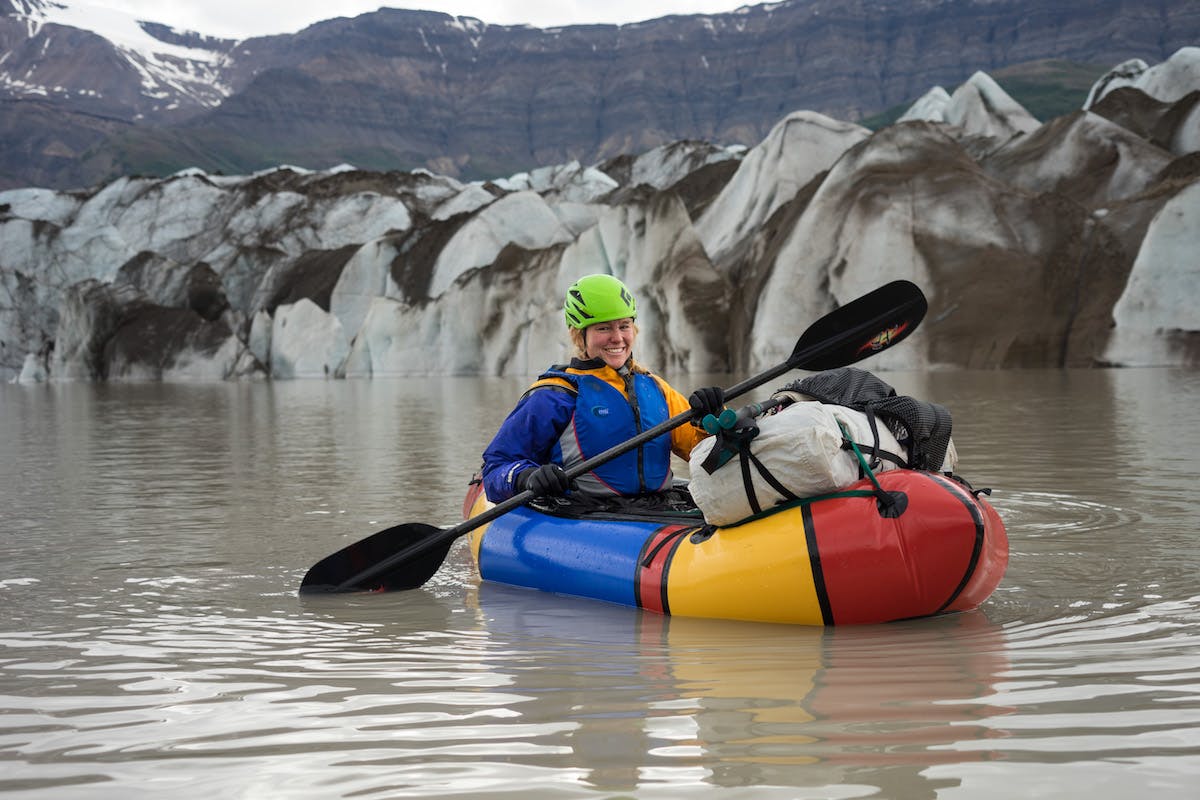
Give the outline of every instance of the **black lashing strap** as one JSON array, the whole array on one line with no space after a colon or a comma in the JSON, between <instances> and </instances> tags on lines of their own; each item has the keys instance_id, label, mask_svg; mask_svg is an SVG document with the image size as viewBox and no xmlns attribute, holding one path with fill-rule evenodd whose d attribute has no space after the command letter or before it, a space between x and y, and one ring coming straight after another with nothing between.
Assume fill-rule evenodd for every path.
<instances>
[{"instance_id":1,"label":"black lashing strap","mask_svg":"<svg viewBox=\"0 0 1200 800\"><path fill-rule=\"evenodd\" d=\"M780 482L750 449L750 443L759 434L759 428L752 424L718 432L712 449L700 465L709 475L736 455L738 459L745 492L753 513L761 513L762 507L758 500L750 470L752 466L769 486L787 501L800 499Z\"/></svg>"}]
</instances>

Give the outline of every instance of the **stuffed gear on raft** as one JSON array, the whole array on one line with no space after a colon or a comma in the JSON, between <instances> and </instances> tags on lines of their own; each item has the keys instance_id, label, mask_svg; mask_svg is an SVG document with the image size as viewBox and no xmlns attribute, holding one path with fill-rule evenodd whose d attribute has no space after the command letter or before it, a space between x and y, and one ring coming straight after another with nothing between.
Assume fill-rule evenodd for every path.
<instances>
[{"instance_id":1,"label":"stuffed gear on raft","mask_svg":"<svg viewBox=\"0 0 1200 800\"><path fill-rule=\"evenodd\" d=\"M933 460L939 472L954 472L958 460L950 438L951 416L944 407L898 395L892 387L868 372L850 367L823 372L782 388L763 406L772 410L758 419L750 418L699 443L690 454L690 492L709 524L736 525L781 504L836 492L872 474L903 468L924 469Z\"/></svg>"},{"instance_id":2,"label":"stuffed gear on raft","mask_svg":"<svg viewBox=\"0 0 1200 800\"><path fill-rule=\"evenodd\" d=\"M689 491L708 522L717 525L734 525L778 504L802 498L828 494L844 488L863 478L862 469L853 451L844 447L848 434L862 449L876 452L875 469L878 473L901 467L908 454L886 427L879 430L879 447L866 444L871 441L866 415L849 408L824 404L816 400L790 403L779 412L757 420L751 428L744 427L702 440L691 453ZM729 456L710 473L705 465L714 454ZM733 449L720 453L728 445Z\"/></svg>"},{"instance_id":3,"label":"stuffed gear on raft","mask_svg":"<svg viewBox=\"0 0 1200 800\"><path fill-rule=\"evenodd\" d=\"M897 394L894 388L870 372L851 366L821 372L793 382L777 392L777 396L790 394L831 404L845 406L866 413L872 421L877 417L889 425L901 443L908 451L907 468L944 471L942 466L952 452L951 445L952 416L945 406Z\"/></svg>"}]
</instances>

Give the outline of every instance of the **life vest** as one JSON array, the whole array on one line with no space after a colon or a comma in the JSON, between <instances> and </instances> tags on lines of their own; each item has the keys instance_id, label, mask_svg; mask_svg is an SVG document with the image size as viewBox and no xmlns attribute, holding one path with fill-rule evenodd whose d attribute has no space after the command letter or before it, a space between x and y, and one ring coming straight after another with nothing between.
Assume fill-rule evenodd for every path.
<instances>
[{"instance_id":1,"label":"life vest","mask_svg":"<svg viewBox=\"0 0 1200 800\"><path fill-rule=\"evenodd\" d=\"M616 388L596 375L552 369L539 376L539 381L555 378L569 382L576 397L574 414L558 440L557 448L563 468L569 468L635 436L669 418L667 400L656 381L648 374L624 373L628 399ZM670 468L671 440L669 432L664 434L577 477L576 484L580 491L593 495L634 495L659 491L671 485L673 476Z\"/></svg>"}]
</instances>

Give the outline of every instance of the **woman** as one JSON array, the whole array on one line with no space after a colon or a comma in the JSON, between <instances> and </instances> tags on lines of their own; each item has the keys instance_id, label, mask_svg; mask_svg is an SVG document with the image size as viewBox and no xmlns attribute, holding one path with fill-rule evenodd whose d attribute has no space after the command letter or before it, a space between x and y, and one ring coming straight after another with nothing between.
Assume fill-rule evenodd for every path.
<instances>
[{"instance_id":1,"label":"woman","mask_svg":"<svg viewBox=\"0 0 1200 800\"><path fill-rule=\"evenodd\" d=\"M633 496L671 488L670 452L686 458L695 444L708 434L691 425L682 425L576 478L573 486L565 470L685 411L693 410L695 420L721 412L725 396L719 387L698 388L687 400L661 378L637 364L632 355L637 336L635 299L621 281L611 275L599 274L583 277L569 288L564 303L565 319L576 354L569 365L550 367L522 397L484 453L483 482L487 497L497 503L527 489L539 496L565 494L570 488L594 496Z\"/></svg>"}]
</instances>

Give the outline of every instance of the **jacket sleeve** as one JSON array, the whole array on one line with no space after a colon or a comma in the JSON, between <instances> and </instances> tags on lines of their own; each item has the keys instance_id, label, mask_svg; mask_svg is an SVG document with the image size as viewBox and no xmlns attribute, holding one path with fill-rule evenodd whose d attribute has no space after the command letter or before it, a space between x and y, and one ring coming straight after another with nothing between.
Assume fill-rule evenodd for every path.
<instances>
[{"instance_id":1,"label":"jacket sleeve","mask_svg":"<svg viewBox=\"0 0 1200 800\"><path fill-rule=\"evenodd\" d=\"M710 435L700 427L689 423L675 428L671 431L672 451L685 460L689 458L691 450L703 439ZM686 411L690 413L691 407L687 399L664 380L655 374L655 379L659 384L667 401L669 415L673 417Z\"/></svg>"},{"instance_id":2,"label":"jacket sleeve","mask_svg":"<svg viewBox=\"0 0 1200 800\"><path fill-rule=\"evenodd\" d=\"M493 502L502 502L517 493L515 481L521 471L555 461L555 445L574 413L575 397L573 393L554 387L535 388L522 399L508 416L483 454L483 485L488 498Z\"/></svg>"}]
</instances>

